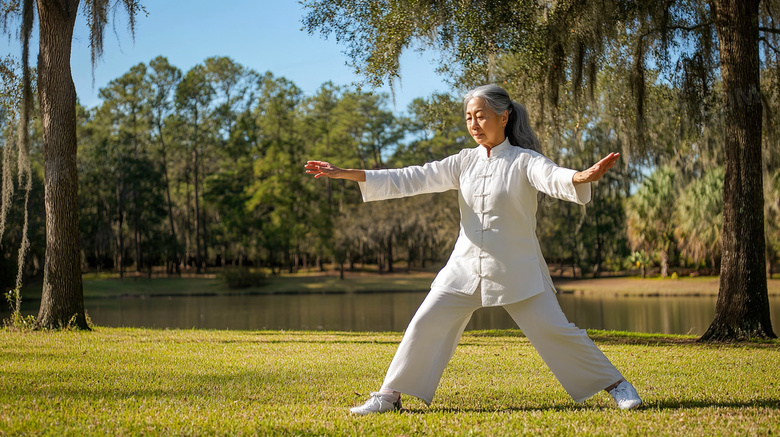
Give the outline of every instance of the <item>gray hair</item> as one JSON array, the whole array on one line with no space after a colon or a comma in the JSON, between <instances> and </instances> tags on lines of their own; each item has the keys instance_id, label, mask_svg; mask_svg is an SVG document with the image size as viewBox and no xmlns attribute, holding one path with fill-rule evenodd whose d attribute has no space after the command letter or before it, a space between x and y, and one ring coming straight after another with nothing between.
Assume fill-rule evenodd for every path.
<instances>
[{"instance_id":1,"label":"gray hair","mask_svg":"<svg viewBox=\"0 0 780 437\"><path fill-rule=\"evenodd\" d=\"M493 84L476 87L464 95L464 113L470 100L478 97L484 99L488 107L497 115L501 115L505 111L509 110L509 117L508 122L505 128L505 135L509 140L510 144L535 151L541 153L541 146L540 142L530 126L528 113L524 106L517 102L512 100L507 92L500 86Z\"/></svg>"}]
</instances>

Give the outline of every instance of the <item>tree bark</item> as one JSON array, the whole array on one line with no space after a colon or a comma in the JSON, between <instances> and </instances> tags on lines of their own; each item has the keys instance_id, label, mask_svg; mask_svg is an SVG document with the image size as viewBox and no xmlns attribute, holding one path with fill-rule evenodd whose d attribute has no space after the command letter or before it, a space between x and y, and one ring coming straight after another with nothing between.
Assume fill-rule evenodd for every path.
<instances>
[{"instance_id":1,"label":"tree bark","mask_svg":"<svg viewBox=\"0 0 780 437\"><path fill-rule=\"evenodd\" d=\"M661 278L665 278L669 276L669 256L667 247L663 247L660 252L661 264Z\"/></svg>"},{"instance_id":2,"label":"tree bark","mask_svg":"<svg viewBox=\"0 0 780 437\"><path fill-rule=\"evenodd\" d=\"M758 17L759 0L710 0L719 40L722 78L725 97L723 125L725 136L725 172L723 197L724 201L722 240L722 259L719 291L714 320L700 341L736 341L754 338L776 338L771 326L765 270L765 251L761 144L762 130L762 108L760 100L760 71Z\"/></svg>"},{"instance_id":3,"label":"tree bark","mask_svg":"<svg viewBox=\"0 0 780 437\"><path fill-rule=\"evenodd\" d=\"M42 120L43 134L46 231L46 250L42 296L37 321L38 326L48 328L59 328L69 325L84 329L89 329L84 308L80 258L80 242L78 212L78 190L76 120L76 93L70 66L71 43L79 4L79 0L62 0L57 2L42 0L37 0L39 25L38 95Z\"/></svg>"}]
</instances>

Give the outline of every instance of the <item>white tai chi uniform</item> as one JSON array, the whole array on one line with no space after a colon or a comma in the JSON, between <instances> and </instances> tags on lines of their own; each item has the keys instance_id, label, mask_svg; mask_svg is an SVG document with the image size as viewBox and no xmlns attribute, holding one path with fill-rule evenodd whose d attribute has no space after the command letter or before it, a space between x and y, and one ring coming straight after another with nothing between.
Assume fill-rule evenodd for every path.
<instances>
[{"instance_id":1,"label":"white tai chi uniform","mask_svg":"<svg viewBox=\"0 0 780 437\"><path fill-rule=\"evenodd\" d=\"M430 405L444 369L452 355L473 311L483 306L503 306L509 313L574 400L579 403L623 377L583 331L567 321L554 295L555 291L535 233L538 191L557 198L583 204L590 202L591 192L590 184L574 185L571 180L576 171L559 167L541 154L512 145L506 140L489 151L482 146L463 150L440 161L398 169L366 171L366 181L359 183L364 201L382 200L457 189L461 216L459 236L449 260L433 281L431 291L413 317L386 375L383 387L420 398Z\"/></svg>"}]
</instances>

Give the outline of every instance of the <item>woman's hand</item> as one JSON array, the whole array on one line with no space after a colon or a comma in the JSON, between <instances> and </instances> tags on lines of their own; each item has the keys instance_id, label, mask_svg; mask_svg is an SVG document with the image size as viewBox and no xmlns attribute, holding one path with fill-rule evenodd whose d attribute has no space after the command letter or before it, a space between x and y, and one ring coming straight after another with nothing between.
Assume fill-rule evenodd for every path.
<instances>
[{"instance_id":1,"label":"woman's hand","mask_svg":"<svg viewBox=\"0 0 780 437\"><path fill-rule=\"evenodd\" d=\"M346 179L361 182L365 182L365 173L363 170L341 169L329 163L321 161L308 161L305 166L307 174L313 174L315 178L326 177L337 179Z\"/></svg>"},{"instance_id":2,"label":"woman's hand","mask_svg":"<svg viewBox=\"0 0 780 437\"><path fill-rule=\"evenodd\" d=\"M620 153L610 153L610 154L586 170L575 173L572 179L573 184L576 185L598 181L616 162L620 158Z\"/></svg>"},{"instance_id":3,"label":"woman's hand","mask_svg":"<svg viewBox=\"0 0 780 437\"><path fill-rule=\"evenodd\" d=\"M305 166L307 174L314 174L314 178L319 178L324 176L334 178L334 179L338 178L337 174L342 170L329 163L321 161L308 161Z\"/></svg>"}]
</instances>

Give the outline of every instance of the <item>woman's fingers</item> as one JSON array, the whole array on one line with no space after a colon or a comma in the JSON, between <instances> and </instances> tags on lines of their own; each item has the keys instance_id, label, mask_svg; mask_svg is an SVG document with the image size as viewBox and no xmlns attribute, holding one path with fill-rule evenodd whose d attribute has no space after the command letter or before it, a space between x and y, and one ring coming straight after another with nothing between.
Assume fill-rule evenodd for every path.
<instances>
[{"instance_id":1,"label":"woman's fingers","mask_svg":"<svg viewBox=\"0 0 780 437\"><path fill-rule=\"evenodd\" d=\"M320 161L308 161L305 167L307 174L314 174L314 178L319 178L325 176L329 176L329 173L336 169L336 167L326 162Z\"/></svg>"},{"instance_id":2,"label":"woman's fingers","mask_svg":"<svg viewBox=\"0 0 780 437\"><path fill-rule=\"evenodd\" d=\"M318 170L322 168L326 163L319 161L308 161L306 165L305 166L306 169L311 170Z\"/></svg>"},{"instance_id":3,"label":"woman's fingers","mask_svg":"<svg viewBox=\"0 0 780 437\"><path fill-rule=\"evenodd\" d=\"M617 153L610 153L610 154L597 163L596 165L601 172L605 172L611 168L618 160L620 155Z\"/></svg>"},{"instance_id":4,"label":"woman's fingers","mask_svg":"<svg viewBox=\"0 0 780 437\"><path fill-rule=\"evenodd\" d=\"M608 155L595 164L590 168L584 172L586 176L585 177L586 182L593 182L597 181L611 168L612 168L619 158L621 154L612 152Z\"/></svg>"},{"instance_id":5,"label":"woman's fingers","mask_svg":"<svg viewBox=\"0 0 780 437\"><path fill-rule=\"evenodd\" d=\"M611 153L596 164L600 166L600 167L603 166L607 169L611 168L617 160L619 158L619 154L615 153Z\"/></svg>"}]
</instances>

